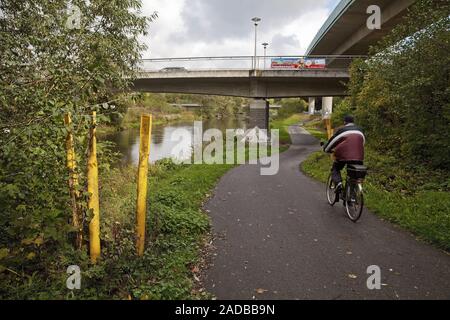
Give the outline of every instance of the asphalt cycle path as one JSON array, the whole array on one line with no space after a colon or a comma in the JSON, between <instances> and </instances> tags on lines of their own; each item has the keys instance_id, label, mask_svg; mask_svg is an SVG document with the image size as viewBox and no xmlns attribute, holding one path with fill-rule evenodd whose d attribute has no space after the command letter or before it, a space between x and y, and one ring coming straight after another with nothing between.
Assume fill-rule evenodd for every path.
<instances>
[{"instance_id":1,"label":"asphalt cycle path","mask_svg":"<svg viewBox=\"0 0 450 320\"><path fill-rule=\"evenodd\" d=\"M261 176L259 165L243 165L235 168L224 175L216 187L213 196L204 206L212 218L214 254L203 280L206 289L220 299L289 299L450 299L450 255L415 239L413 235L365 210L360 221L355 224L346 217L342 202L332 207L328 205L325 195L325 185L306 176L299 170L299 165L311 152L320 150L319 142L298 125L289 128L293 144L289 149L280 155L280 168L278 174L273 176ZM381 273L381 289L370 290L367 285L368 279L373 273L368 274L368 266L378 266Z\"/></svg>"}]
</instances>

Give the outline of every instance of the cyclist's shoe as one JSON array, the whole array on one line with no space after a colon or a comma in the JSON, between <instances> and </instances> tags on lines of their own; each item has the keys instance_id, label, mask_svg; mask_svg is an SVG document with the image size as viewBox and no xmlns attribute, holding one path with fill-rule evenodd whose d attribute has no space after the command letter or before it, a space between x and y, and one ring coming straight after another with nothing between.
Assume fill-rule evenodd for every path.
<instances>
[{"instance_id":1,"label":"cyclist's shoe","mask_svg":"<svg viewBox=\"0 0 450 320\"><path fill-rule=\"evenodd\" d=\"M340 194L342 190L342 182L340 182L335 188L335 192L336 194Z\"/></svg>"}]
</instances>

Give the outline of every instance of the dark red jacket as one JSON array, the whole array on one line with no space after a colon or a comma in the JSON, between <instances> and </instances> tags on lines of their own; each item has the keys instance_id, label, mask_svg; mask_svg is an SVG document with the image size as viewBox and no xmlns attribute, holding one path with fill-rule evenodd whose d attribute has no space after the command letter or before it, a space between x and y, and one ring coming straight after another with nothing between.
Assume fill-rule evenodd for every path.
<instances>
[{"instance_id":1,"label":"dark red jacket","mask_svg":"<svg viewBox=\"0 0 450 320\"><path fill-rule=\"evenodd\" d=\"M347 125L339 129L335 133L324 147L324 151L330 153L334 151L335 156L337 161L364 161L364 154L365 136L360 128L353 124L347 124Z\"/></svg>"}]
</instances>

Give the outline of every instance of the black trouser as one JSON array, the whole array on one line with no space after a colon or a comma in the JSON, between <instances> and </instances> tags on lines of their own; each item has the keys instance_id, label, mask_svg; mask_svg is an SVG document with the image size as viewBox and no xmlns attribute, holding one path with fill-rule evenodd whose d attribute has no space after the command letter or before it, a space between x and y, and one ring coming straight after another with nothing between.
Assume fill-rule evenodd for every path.
<instances>
[{"instance_id":1,"label":"black trouser","mask_svg":"<svg viewBox=\"0 0 450 320\"><path fill-rule=\"evenodd\" d=\"M348 164L350 164L363 165L363 161L335 161L333 164L331 171L332 173L332 179L335 184L336 185L337 185L342 182L341 170Z\"/></svg>"}]
</instances>

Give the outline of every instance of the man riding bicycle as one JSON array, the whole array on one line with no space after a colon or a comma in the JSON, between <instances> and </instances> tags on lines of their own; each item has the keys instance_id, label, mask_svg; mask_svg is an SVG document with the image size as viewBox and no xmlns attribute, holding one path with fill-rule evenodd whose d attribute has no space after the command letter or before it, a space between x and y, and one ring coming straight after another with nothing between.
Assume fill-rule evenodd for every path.
<instances>
[{"instance_id":1,"label":"man riding bicycle","mask_svg":"<svg viewBox=\"0 0 450 320\"><path fill-rule=\"evenodd\" d=\"M363 165L364 157L365 136L360 128L354 124L354 118L348 114L344 119L344 126L339 128L324 147L324 151L328 153L334 153L335 159L331 170L332 174L332 179L336 188L335 190L337 194L342 188L342 181L341 170L348 164Z\"/></svg>"}]
</instances>

